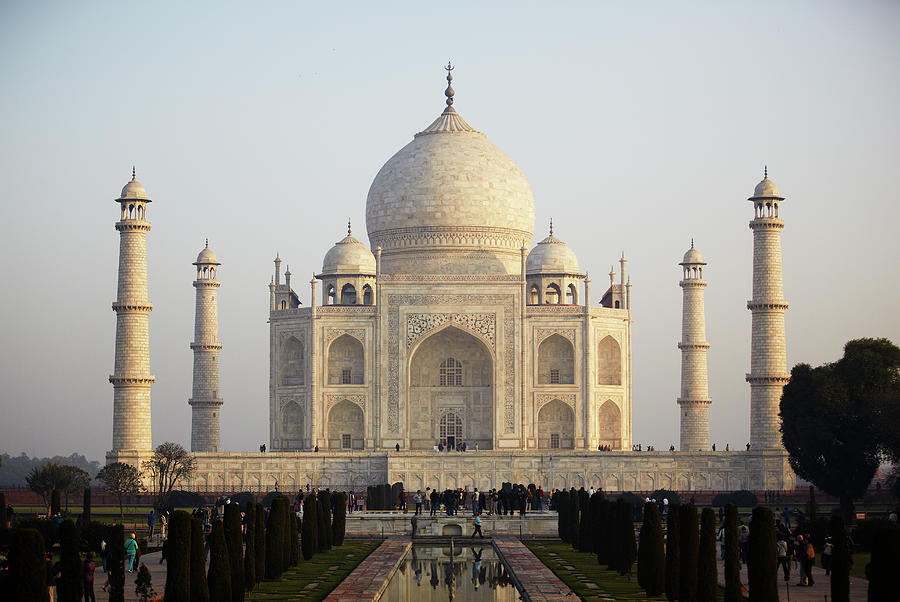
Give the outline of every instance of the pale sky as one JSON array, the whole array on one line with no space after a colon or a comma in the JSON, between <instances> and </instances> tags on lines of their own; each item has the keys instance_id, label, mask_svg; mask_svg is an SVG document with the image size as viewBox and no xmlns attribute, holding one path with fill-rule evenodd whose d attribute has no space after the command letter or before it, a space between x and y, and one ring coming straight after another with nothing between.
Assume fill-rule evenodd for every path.
<instances>
[{"instance_id":1,"label":"pale sky","mask_svg":"<svg viewBox=\"0 0 900 602\"><path fill-rule=\"evenodd\" d=\"M222 449L251 451L268 438L268 286L276 249L290 266L303 305L309 305L309 278L351 218L356 236L365 242L365 201L370 182L384 163L444 108L444 63L453 60L456 110L520 166L533 188L537 214L533 244L544 238L549 217L592 277L595 302L606 286L610 265L625 251L633 285L633 426L635 442L665 448L678 441L681 318L680 261L692 238L706 259L711 441L741 447L748 438L751 269L750 196L765 166L786 199L782 206L788 364L836 361L849 338L884 336L899 344L900 102L900 3L888 1L824 2L458 2L424 3L32 2L11 0L0 6L0 293L0 452L45 455L79 452L98 461L111 447L113 354L118 243L116 198L134 166L150 195L148 249L150 275L153 442L172 440L189 447L195 259L207 236L219 258L222 421Z\"/></svg>"}]
</instances>

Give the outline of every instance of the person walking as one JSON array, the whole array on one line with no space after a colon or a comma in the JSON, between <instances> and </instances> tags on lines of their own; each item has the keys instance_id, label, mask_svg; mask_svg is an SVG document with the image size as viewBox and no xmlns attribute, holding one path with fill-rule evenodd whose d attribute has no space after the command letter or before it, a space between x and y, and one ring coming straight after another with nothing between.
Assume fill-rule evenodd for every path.
<instances>
[{"instance_id":1,"label":"person walking","mask_svg":"<svg viewBox=\"0 0 900 602\"><path fill-rule=\"evenodd\" d=\"M83 596L84 602L96 602L95 596L93 588L94 582L95 562L94 564L92 553L87 551L83 565Z\"/></svg>"},{"instance_id":2,"label":"person walking","mask_svg":"<svg viewBox=\"0 0 900 602\"><path fill-rule=\"evenodd\" d=\"M477 516L479 514L478 509L478 500L479 496L477 487L475 487L471 499L471 504L473 516Z\"/></svg>"},{"instance_id":3,"label":"person walking","mask_svg":"<svg viewBox=\"0 0 900 602\"><path fill-rule=\"evenodd\" d=\"M411 535L414 539L417 533L418 519L418 515L416 512L411 518Z\"/></svg>"},{"instance_id":4,"label":"person walking","mask_svg":"<svg viewBox=\"0 0 900 602\"><path fill-rule=\"evenodd\" d=\"M138 542L137 544L135 533L131 533L130 537L125 544L125 550L128 561L128 572L134 572L134 564L138 549Z\"/></svg>"},{"instance_id":5,"label":"person walking","mask_svg":"<svg viewBox=\"0 0 900 602\"><path fill-rule=\"evenodd\" d=\"M803 572L803 578L801 585L813 586L814 582L812 570L815 560L815 551L813 546L807 537L805 542L805 546L801 551L801 564Z\"/></svg>"},{"instance_id":6,"label":"person walking","mask_svg":"<svg viewBox=\"0 0 900 602\"><path fill-rule=\"evenodd\" d=\"M483 539L484 537L482 530L482 520L480 516L476 514L474 522L474 529L473 533L471 537L474 538L476 534Z\"/></svg>"},{"instance_id":7,"label":"person walking","mask_svg":"<svg viewBox=\"0 0 900 602\"><path fill-rule=\"evenodd\" d=\"M153 537L156 518L155 512L152 508L149 514L148 513L147 522L148 528L149 530L148 541L151 541Z\"/></svg>"},{"instance_id":8,"label":"person walking","mask_svg":"<svg viewBox=\"0 0 900 602\"><path fill-rule=\"evenodd\" d=\"M788 551L788 545L786 540L783 535L779 535L776 545L777 557L777 564L783 569L784 581L788 582L790 578L790 559Z\"/></svg>"}]
</instances>

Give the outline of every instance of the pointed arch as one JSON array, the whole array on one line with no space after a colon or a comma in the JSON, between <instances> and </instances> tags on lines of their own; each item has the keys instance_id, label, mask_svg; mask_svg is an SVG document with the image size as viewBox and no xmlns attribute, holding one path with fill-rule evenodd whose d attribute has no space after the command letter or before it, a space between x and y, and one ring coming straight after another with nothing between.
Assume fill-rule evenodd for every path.
<instances>
[{"instance_id":1,"label":"pointed arch","mask_svg":"<svg viewBox=\"0 0 900 602\"><path fill-rule=\"evenodd\" d=\"M305 351L303 342L298 338L294 336L289 336L282 344L278 356L278 384L282 386L303 386L305 383Z\"/></svg>"},{"instance_id":2,"label":"pointed arch","mask_svg":"<svg viewBox=\"0 0 900 602\"><path fill-rule=\"evenodd\" d=\"M338 337L329 345L327 362L328 372L328 384L333 385L348 384L359 385L365 382L364 374L365 370L364 357L364 351L361 341L347 334Z\"/></svg>"},{"instance_id":3,"label":"pointed arch","mask_svg":"<svg viewBox=\"0 0 900 602\"><path fill-rule=\"evenodd\" d=\"M574 429L575 417L574 412L569 405L556 399L546 404L539 410L537 419L538 427L538 449L574 449Z\"/></svg>"},{"instance_id":4,"label":"pointed arch","mask_svg":"<svg viewBox=\"0 0 900 602\"><path fill-rule=\"evenodd\" d=\"M347 283L342 287L341 292L341 297L340 301L341 305L355 305L357 302L357 296L355 287L351 284Z\"/></svg>"},{"instance_id":5,"label":"pointed arch","mask_svg":"<svg viewBox=\"0 0 900 602\"><path fill-rule=\"evenodd\" d=\"M553 334L542 341L538 348L538 384L574 384L575 379L574 345L569 340L558 334Z\"/></svg>"},{"instance_id":6,"label":"pointed arch","mask_svg":"<svg viewBox=\"0 0 900 602\"><path fill-rule=\"evenodd\" d=\"M327 428L328 449L364 449L365 436L364 415L362 409L357 405L345 399L334 405L328 413Z\"/></svg>"},{"instance_id":7,"label":"pointed arch","mask_svg":"<svg viewBox=\"0 0 900 602\"><path fill-rule=\"evenodd\" d=\"M622 445L621 434L621 412L617 404L609 398L600 407L598 411L598 436L600 445L609 445L613 450L620 449Z\"/></svg>"},{"instance_id":8,"label":"pointed arch","mask_svg":"<svg viewBox=\"0 0 900 602\"><path fill-rule=\"evenodd\" d=\"M603 385L621 385L621 350L618 342L609 334L599 342L597 347L598 365L598 384Z\"/></svg>"},{"instance_id":9,"label":"pointed arch","mask_svg":"<svg viewBox=\"0 0 900 602\"><path fill-rule=\"evenodd\" d=\"M363 288L363 305L374 305L374 296L372 287L366 283Z\"/></svg>"},{"instance_id":10,"label":"pointed arch","mask_svg":"<svg viewBox=\"0 0 900 602\"><path fill-rule=\"evenodd\" d=\"M570 283L567 287L566 296L566 303L570 305L576 305L578 302L576 285L574 283Z\"/></svg>"},{"instance_id":11,"label":"pointed arch","mask_svg":"<svg viewBox=\"0 0 900 602\"><path fill-rule=\"evenodd\" d=\"M561 291L559 286L556 283L552 283L546 286L545 293L545 304L561 304Z\"/></svg>"}]
</instances>

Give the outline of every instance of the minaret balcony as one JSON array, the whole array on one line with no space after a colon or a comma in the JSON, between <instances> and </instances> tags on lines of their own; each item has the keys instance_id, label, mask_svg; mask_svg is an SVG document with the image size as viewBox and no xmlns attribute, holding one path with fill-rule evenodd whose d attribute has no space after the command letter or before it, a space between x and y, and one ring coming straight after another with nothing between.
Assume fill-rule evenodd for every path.
<instances>
[{"instance_id":1,"label":"minaret balcony","mask_svg":"<svg viewBox=\"0 0 900 602\"><path fill-rule=\"evenodd\" d=\"M133 220L129 219L116 222L115 226L116 230L121 232L138 231L143 231L145 232L151 230L151 226L150 222L143 220Z\"/></svg>"}]
</instances>

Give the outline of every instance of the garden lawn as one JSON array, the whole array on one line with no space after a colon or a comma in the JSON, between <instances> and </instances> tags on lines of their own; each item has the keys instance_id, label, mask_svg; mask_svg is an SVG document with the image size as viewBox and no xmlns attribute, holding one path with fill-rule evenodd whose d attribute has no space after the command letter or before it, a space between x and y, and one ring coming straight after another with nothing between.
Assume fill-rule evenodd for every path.
<instances>
[{"instance_id":1,"label":"garden lawn","mask_svg":"<svg viewBox=\"0 0 900 602\"><path fill-rule=\"evenodd\" d=\"M287 570L279 580L263 580L251 594L246 597L247 601L284 601L303 600L318 601L325 597L364 559L381 544L381 540L367 541L357 541L345 540L343 545L334 547L330 551L314 555L309 561L301 559L299 566Z\"/></svg>"},{"instance_id":2,"label":"garden lawn","mask_svg":"<svg viewBox=\"0 0 900 602\"><path fill-rule=\"evenodd\" d=\"M615 571L607 569L605 565L598 564L596 555L574 551L570 544L559 541L536 541L522 541L532 552L582 599L588 601L613 599L618 600L666 600L665 596L654 598L648 598L643 590L637 585L636 574L637 569L635 564L632 577L621 576Z\"/></svg>"}]
</instances>

